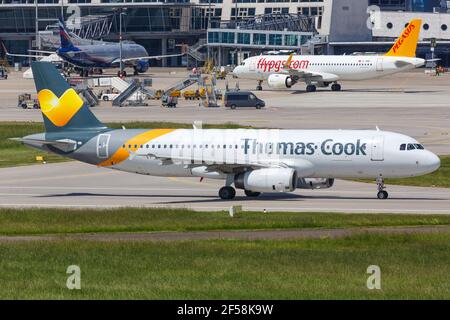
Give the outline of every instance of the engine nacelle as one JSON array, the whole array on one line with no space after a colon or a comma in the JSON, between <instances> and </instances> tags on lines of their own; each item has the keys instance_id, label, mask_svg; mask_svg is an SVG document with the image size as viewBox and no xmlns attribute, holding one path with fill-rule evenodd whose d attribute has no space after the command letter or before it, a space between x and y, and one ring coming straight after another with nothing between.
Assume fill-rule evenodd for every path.
<instances>
[{"instance_id":1,"label":"engine nacelle","mask_svg":"<svg viewBox=\"0 0 450 320\"><path fill-rule=\"evenodd\" d=\"M279 74L271 74L268 78L268 85L272 88L282 89L289 88L295 83L291 76L287 75Z\"/></svg>"},{"instance_id":2,"label":"engine nacelle","mask_svg":"<svg viewBox=\"0 0 450 320\"><path fill-rule=\"evenodd\" d=\"M147 71L149 68L149 62L146 60L139 60L136 65L136 69L139 73L143 73Z\"/></svg>"},{"instance_id":3,"label":"engine nacelle","mask_svg":"<svg viewBox=\"0 0 450 320\"><path fill-rule=\"evenodd\" d=\"M290 192L295 191L297 179L297 174L294 169L286 168L264 168L250 171L236 175L234 180L235 188L242 189L254 192Z\"/></svg>"},{"instance_id":4,"label":"engine nacelle","mask_svg":"<svg viewBox=\"0 0 450 320\"><path fill-rule=\"evenodd\" d=\"M332 187L334 183L334 179L328 178L298 178L296 187L302 189L323 189L330 188Z\"/></svg>"}]
</instances>

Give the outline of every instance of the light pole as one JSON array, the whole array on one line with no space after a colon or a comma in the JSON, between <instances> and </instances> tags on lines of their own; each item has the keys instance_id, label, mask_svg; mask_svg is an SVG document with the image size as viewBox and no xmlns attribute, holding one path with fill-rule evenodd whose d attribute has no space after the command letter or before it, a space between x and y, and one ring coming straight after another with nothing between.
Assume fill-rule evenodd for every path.
<instances>
[{"instance_id":1,"label":"light pole","mask_svg":"<svg viewBox=\"0 0 450 320\"><path fill-rule=\"evenodd\" d=\"M211 27L211 0L209 0L208 15L207 33L207 38L208 36L208 32ZM210 48L208 44L207 49L207 55L208 61L210 58Z\"/></svg>"},{"instance_id":2,"label":"light pole","mask_svg":"<svg viewBox=\"0 0 450 320\"><path fill-rule=\"evenodd\" d=\"M119 15L119 51L120 58L119 56L120 64L120 69L119 73L121 77L123 74L123 70L122 51L122 15L126 13L122 12L126 10L126 8L120 8Z\"/></svg>"},{"instance_id":3,"label":"light pole","mask_svg":"<svg viewBox=\"0 0 450 320\"><path fill-rule=\"evenodd\" d=\"M35 22L36 40L36 45L39 50L41 49L39 36L39 32L38 27L39 29L38 20L38 2L39 1L35 0Z\"/></svg>"},{"instance_id":4,"label":"light pole","mask_svg":"<svg viewBox=\"0 0 450 320\"><path fill-rule=\"evenodd\" d=\"M123 70L122 53L122 8L120 8L119 19L119 39L120 57L120 75L122 75Z\"/></svg>"}]
</instances>

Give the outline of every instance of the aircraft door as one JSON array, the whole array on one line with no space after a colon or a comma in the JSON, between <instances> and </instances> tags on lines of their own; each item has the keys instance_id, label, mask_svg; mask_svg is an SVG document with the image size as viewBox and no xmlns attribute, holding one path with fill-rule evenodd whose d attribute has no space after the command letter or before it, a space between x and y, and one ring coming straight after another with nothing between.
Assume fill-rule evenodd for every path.
<instances>
[{"instance_id":1,"label":"aircraft door","mask_svg":"<svg viewBox=\"0 0 450 320\"><path fill-rule=\"evenodd\" d=\"M383 58L377 58L376 67L376 71L383 71Z\"/></svg>"},{"instance_id":2,"label":"aircraft door","mask_svg":"<svg viewBox=\"0 0 450 320\"><path fill-rule=\"evenodd\" d=\"M384 137L382 136L376 136L372 138L371 151L371 160L374 161L383 161L384 159Z\"/></svg>"},{"instance_id":3,"label":"aircraft door","mask_svg":"<svg viewBox=\"0 0 450 320\"><path fill-rule=\"evenodd\" d=\"M100 134L97 139L97 154L98 158L108 158L109 155L108 148L110 138L110 134Z\"/></svg>"},{"instance_id":4,"label":"aircraft door","mask_svg":"<svg viewBox=\"0 0 450 320\"><path fill-rule=\"evenodd\" d=\"M249 71L255 71L256 69L256 59L252 58L254 59L250 59L249 64Z\"/></svg>"}]
</instances>

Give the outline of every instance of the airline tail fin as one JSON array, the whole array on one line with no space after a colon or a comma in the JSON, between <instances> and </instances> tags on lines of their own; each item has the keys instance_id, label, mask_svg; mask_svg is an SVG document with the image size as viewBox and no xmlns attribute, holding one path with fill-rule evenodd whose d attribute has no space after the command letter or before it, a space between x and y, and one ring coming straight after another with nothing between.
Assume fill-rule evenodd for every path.
<instances>
[{"instance_id":1,"label":"airline tail fin","mask_svg":"<svg viewBox=\"0 0 450 320\"><path fill-rule=\"evenodd\" d=\"M384 55L386 56L411 57L415 57L417 45L419 37L422 21L421 19L412 19L404 29L401 35L397 39L392 48Z\"/></svg>"},{"instance_id":2,"label":"airline tail fin","mask_svg":"<svg viewBox=\"0 0 450 320\"><path fill-rule=\"evenodd\" d=\"M59 30L61 46L62 49L66 49L66 50L75 48L75 47L72 42L69 34L66 29L64 22L60 18L59 23Z\"/></svg>"},{"instance_id":3,"label":"airline tail fin","mask_svg":"<svg viewBox=\"0 0 450 320\"><path fill-rule=\"evenodd\" d=\"M79 130L84 131L93 130L97 131L107 128L94 115L86 104L76 92L65 80L52 63L48 62L32 62L31 66L39 102L43 116L45 127L47 132L59 132L69 130Z\"/></svg>"}]
</instances>

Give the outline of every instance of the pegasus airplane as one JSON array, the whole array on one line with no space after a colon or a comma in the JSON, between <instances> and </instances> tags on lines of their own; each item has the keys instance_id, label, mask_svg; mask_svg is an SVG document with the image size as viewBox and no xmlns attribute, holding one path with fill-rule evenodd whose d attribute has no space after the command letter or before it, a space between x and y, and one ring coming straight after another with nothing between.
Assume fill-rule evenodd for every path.
<instances>
[{"instance_id":1,"label":"pegasus airplane","mask_svg":"<svg viewBox=\"0 0 450 320\"><path fill-rule=\"evenodd\" d=\"M335 178L371 178L377 181L379 199L386 199L389 194L385 191L384 178L412 177L432 172L440 166L440 159L413 138L397 133L378 130L310 130L246 129L124 129L111 129L100 122L74 90L68 84L52 64L48 62L32 62L32 69L45 126L45 132L14 139L30 146L97 166L145 175L212 178L226 181L218 193L221 199L233 199L237 189L242 189L248 197L255 197L264 192L291 192L297 189L331 188Z\"/></svg>"},{"instance_id":2,"label":"pegasus airplane","mask_svg":"<svg viewBox=\"0 0 450 320\"><path fill-rule=\"evenodd\" d=\"M306 92L316 92L316 86L327 87L332 83L331 90L340 92L341 86L338 82L342 80L355 81L377 78L409 70L423 66L426 61L415 56L422 21L418 18L409 22L390 50L384 55L321 55L317 56L287 55L263 55L247 58L232 71L234 76L245 79L253 79L258 81L257 89L262 90L261 83L266 80L270 88L288 88L301 81L307 83Z\"/></svg>"}]
</instances>

